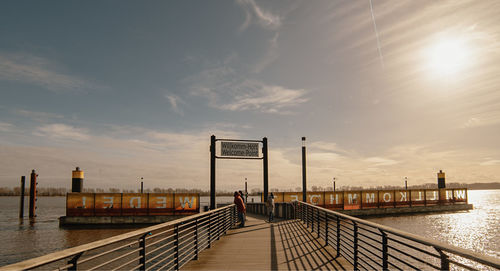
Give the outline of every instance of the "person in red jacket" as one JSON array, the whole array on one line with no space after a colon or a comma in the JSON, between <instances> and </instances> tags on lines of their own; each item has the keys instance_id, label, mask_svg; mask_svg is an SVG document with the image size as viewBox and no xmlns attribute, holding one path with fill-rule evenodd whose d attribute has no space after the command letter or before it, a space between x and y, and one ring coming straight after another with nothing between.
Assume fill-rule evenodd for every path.
<instances>
[{"instance_id":1,"label":"person in red jacket","mask_svg":"<svg viewBox=\"0 0 500 271\"><path fill-rule=\"evenodd\" d=\"M237 207L238 215L238 217L241 222L242 223L238 226L240 227L244 227L245 225L245 216L246 210L244 202L239 193L240 192L234 192L234 203Z\"/></svg>"}]
</instances>

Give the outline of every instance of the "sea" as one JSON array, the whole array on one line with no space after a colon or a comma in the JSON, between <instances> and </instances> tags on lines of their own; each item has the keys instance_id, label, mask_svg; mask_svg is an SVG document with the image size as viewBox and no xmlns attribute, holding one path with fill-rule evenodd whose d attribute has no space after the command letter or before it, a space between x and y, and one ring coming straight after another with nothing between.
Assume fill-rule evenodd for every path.
<instances>
[{"instance_id":1,"label":"sea","mask_svg":"<svg viewBox=\"0 0 500 271\"><path fill-rule=\"evenodd\" d=\"M109 237L137 229L137 227L117 228L59 228L58 218L65 215L65 197L39 197L37 203L36 217L33 221L26 217L28 213L28 198L25 199L25 219L19 219L19 197L0 197L0 256L0 266L2 266L40 256L53 252ZM468 190L469 202L474 205L474 210L458 212L394 216L386 217L372 217L367 220L443 242L480 253L498 258L500 257L500 190ZM217 197L217 203L231 203L233 197ZM209 197L200 197L201 206L208 205ZM249 197L248 201L260 202L260 197Z\"/></svg>"}]
</instances>

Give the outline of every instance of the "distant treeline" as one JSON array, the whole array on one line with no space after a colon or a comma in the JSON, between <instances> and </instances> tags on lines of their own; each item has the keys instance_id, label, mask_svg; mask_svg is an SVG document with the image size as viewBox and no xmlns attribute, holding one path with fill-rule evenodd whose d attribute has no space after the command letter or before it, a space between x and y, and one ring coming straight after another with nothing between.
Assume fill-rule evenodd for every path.
<instances>
[{"instance_id":1,"label":"distant treeline","mask_svg":"<svg viewBox=\"0 0 500 271\"><path fill-rule=\"evenodd\" d=\"M456 183L447 183L446 188L467 188L473 190L500 189L500 182L495 182L493 183L474 183L470 184ZM202 196L209 196L211 191L204 191L200 189L168 188L155 188L153 189L144 189L144 193L198 193ZM37 187L37 196L64 196L71 191L69 188ZM341 186L335 190L339 191L380 190L393 190L402 189L405 187L397 186L391 186L388 185L384 186L365 187L357 186ZM141 190L111 188L107 189L97 188L84 188L82 192L93 193L137 193ZM0 196L20 196L20 187L8 188L10 187L0 187ZM425 184L408 186L408 189L437 189L437 184L433 183L427 183ZM297 187L294 189L285 189L271 188L269 192L302 192L302 187ZM312 186L310 191L332 191L332 187ZM248 194L252 196L261 194L263 189L255 188L250 190ZM223 196L232 196L234 191L218 191L216 195ZM29 187L25 191L25 195L29 197Z\"/></svg>"}]
</instances>

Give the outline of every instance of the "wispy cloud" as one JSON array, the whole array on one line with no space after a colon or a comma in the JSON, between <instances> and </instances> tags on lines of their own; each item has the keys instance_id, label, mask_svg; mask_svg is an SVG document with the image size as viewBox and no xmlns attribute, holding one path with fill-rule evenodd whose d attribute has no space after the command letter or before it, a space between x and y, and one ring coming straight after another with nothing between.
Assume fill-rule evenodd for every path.
<instances>
[{"instance_id":1,"label":"wispy cloud","mask_svg":"<svg viewBox=\"0 0 500 271\"><path fill-rule=\"evenodd\" d=\"M15 109L14 112L15 114L29 118L38 121L45 121L53 119L63 119L64 117L63 115L45 112L32 111L28 110L20 109Z\"/></svg>"},{"instance_id":2,"label":"wispy cloud","mask_svg":"<svg viewBox=\"0 0 500 271\"><path fill-rule=\"evenodd\" d=\"M394 160L381 157L370 157L363 160L364 161L373 164L376 166L385 166L394 165L398 163L398 162Z\"/></svg>"},{"instance_id":3,"label":"wispy cloud","mask_svg":"<svg viewBox=\"0 0 500 271\"><path fill-rule=\"evenodd\" d=\"M188 83L193 95L203 96L209 98L209 105L215 108L232 111L255 111L267 113L286 114L292 113L289 109L304 103L308 100L305 96L308 92L304 89L294 89L272 84L268 84L255 80L246 79L244 76L237 74L235 70L226 64L206 69L195 75L186 78L185 82Z\"/></svg>"},{"instance_id":4,"label":"wispy cloud","mask_svg":"<svg viewBox=\"0 0 500 271\"><path fill-rule=\"evenodd\" d=\"M165 97L169 102L171 106L171 109L176 113L180 115L183 115L184 113L181 107L181 104L185 104L185 103L179 96L171 94L166 94Z\"/></svg>"},{"instance_id":5,"label":"wispy cloud","mask_svg":"<svg viewBox=\"0 0 500 271\"><path fill-rule=\"evenodd\" d=\"M7 132L12 131L12 130L14 127L15 126L9 123L4 122L0 122L0 132Z\"/></svg>"},{"instance_id":6,"label":"wispy cloud","mask_svg":"<svg viewBox=\"0 0 500 271\"><path fill-rule=\"evenodd\" d=\"M39 127L34 131L34 135L56 139L75 140L80 141L84 141L90 139L90 136L85 129L76 128L65 124L51 124L45 125Z\"/></svg>"},{"instance_id":7,"label":"wispy cloud","mask_svg":"<svg viewBox=\"0 0 500 271\"><path fill-rule=\"evenodd\" d=\"M480 163L481 166L489 166L498 165L500 164L500 160L490 160Z\"/></svg>"},{"instance_id":8,"label":"wispy cloud","mask_svg":"<svg viewBox=\"0 0 500 271\"><path fill-rule=\"evenodd\" d=\"M53 62L45 58L35 56L26 54L12 54L0 53L0 80L14 81L23 83L36 85L55 92L72 92L85 90L102 88L77 76L69 74L59 67Z\"/></svg>"},{"instance_id":9,"label":"wispy cloud","mask_svg":"<svg viewBox=\"0 0 500 271\"><path fill-rule=\"evenodd\" d=\"M304 89L288 89L281 86L270 85L266 85L260 82L254 81L246 81L235 87L241 91L236 95L234 97L233 101L218 106L223 109L233 111L240 111L251 110L269 113L287 114L291 112L287 110L287 108L294 107L307 101L307 99L303 97L306 92Z\"/></svg>"},{"instance_id":10,"label":"wispy cloud","mask_svg":"<svg viewBox=\"0 0 500 271\"><path fill-rule=\"evenodd\" d=\"M253 18L255 18L256 23L265 28L273 30L278 29L281 25L281 20L280 16L274 14L269 11L267 11L262 8L253 0L238 0L237 2L244 10L246 14L245 22L243 24L239 29L244 30L248 28L250 24L254 21Z\"/></svg>"}]
</instances>

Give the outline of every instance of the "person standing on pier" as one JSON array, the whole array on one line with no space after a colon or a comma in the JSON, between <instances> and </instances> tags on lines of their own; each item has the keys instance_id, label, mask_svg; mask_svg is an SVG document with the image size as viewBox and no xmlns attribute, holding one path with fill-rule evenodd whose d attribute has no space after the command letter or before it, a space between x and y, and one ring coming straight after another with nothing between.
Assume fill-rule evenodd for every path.
<instances>
[{"instance_id":1,"label":"person standing on pier","mask_svg":"<svg viewBox=\"0 0 500 271\"><path fill-rule=\"evenodd\" d=\"M240 192L235 191L234 194L234 203L237 207L238 215L238 217L241 223L239 226L240 227L244 227L245 225L245 216L246 210L245 205L242 198L239 193Z\"/></svg>"},{"instance_id":2,"label":"person standing on pier","mask_svg":"<svg viewBox=\"0 0 500 271\"><path fill-rule=\"evenodd\" d=\"M274 216L275 206L274 197L273 193L271 193L268 198L266 204L269 216L269 218L268 222L270 223L274 220Z\"/></svg>"}]
</instances>

